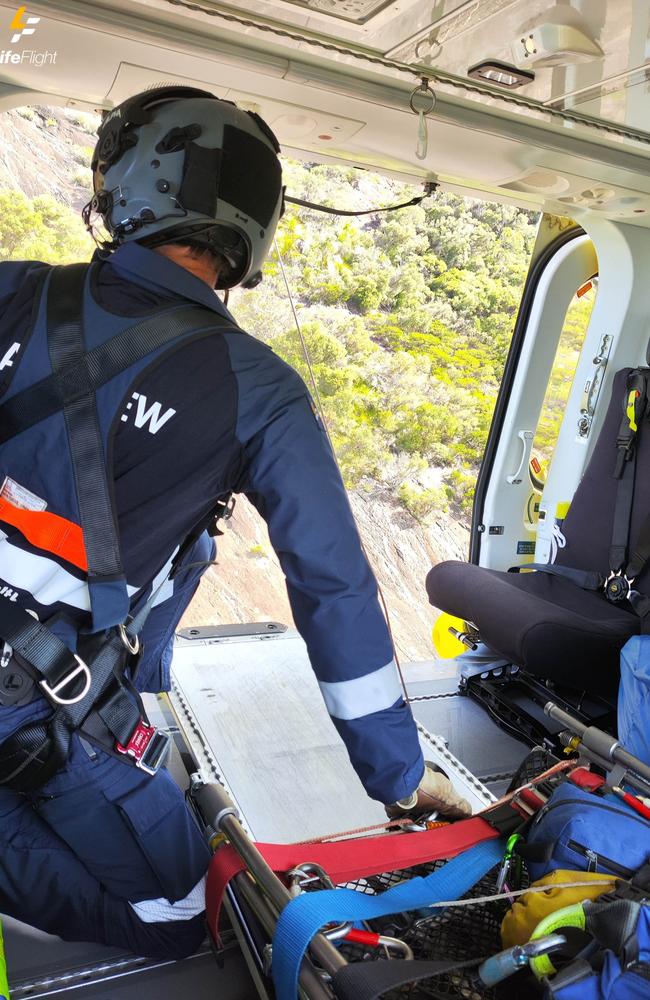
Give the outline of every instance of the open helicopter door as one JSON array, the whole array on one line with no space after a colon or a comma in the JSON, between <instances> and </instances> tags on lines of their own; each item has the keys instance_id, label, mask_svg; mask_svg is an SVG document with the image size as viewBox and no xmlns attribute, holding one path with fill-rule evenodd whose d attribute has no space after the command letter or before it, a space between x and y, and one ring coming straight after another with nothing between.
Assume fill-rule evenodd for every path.
<instances>
[{"instance_id":1,"label":"open helicopter door","mask_svg":"<svg viewBox=\"0 0 650 1000\"><path fill-rule=\"evenodd\" d=\"M543 214L477 486L473 515L470 561L500 571L529 562L549 561L553 519L568 505L583 471L593 436L591 432L612 340L588 320L595 295L598 264L594 247L588 236L570 220ZM561 470L555 467L561 453Z\"/></svg>"},{"instance_id":2,"label":"open helicopter door","mask_svg":"<svg viewBox=\"0 0 650 1000\"><path fill-rule=\"evenodd\" d=\"M645 263L649 247L645 229L585 213L580 217L584 230L567 220L544 214L518 318L477 489L472 536L471 561L500 572L529 562L552 563L563 545L562 523L596 443L608 406L615 372L645 363L649 290ZM541 704L548 695L547 684L519 671L516 664L502 669L501 674L464 679L468 692L484 703L498 721L532 742L554 737L543 717ZM607 727L613 706L563 688L569 705L586 719Z\"/></svg>"}]
</instances>

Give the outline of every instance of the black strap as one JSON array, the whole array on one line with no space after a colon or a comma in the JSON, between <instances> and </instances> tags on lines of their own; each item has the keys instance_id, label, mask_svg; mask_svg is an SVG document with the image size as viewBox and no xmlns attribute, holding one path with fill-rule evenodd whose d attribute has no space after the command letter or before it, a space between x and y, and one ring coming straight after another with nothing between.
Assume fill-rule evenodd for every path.
<instances>
[{"instance_id":1,"label":"black strap","mask_svg":"<svg viewBox=\"0 0 650 1000\"><path fill-rule=\"evenodd\" d=\"M618 481L609 558L610 571L616 574L622 573L628 558L630 527L635 485L638 433L647 407L647 369L634 369L627 375L623 411L617 439L617 454L614 472L614 476Z\"/></svg>"},{"instance_id":2,"label":"black strap","mask_svg":"<svg viewBox=\"0 0 650 1000\"><path fill-rule=\"evenodd\" d=\"M332 980L334 993L338 1000L376 1000L387 992L398 987L447 974L455 973L478 965L485 959L476 959L463 962L447 961L422 961L398 960L350 963L337 971Z\"/></svg>"},{"instance_id":3,"label":"black strap","mask_svg":"<svg viewBox=\"0 0 650 1000\"><path fill-rule=\"evenodd\" d=\"M624 574L631 580L638 578L644 570L650 561L650 514L645 519L642 525L631 553L629 561Z\"/></svg>"},{"instance_id":4,"label":"black strap","mask_svg":"<svg viewBox=\"0 0 650 1000\"><path fill-rule=\"evenodd\" d=\"M625 567L629 545L630 525L634 494L636 469L637 450L635 446L630 456L623 466L618 482L612 528L612 538L609 553L609 560L610 570L615 573L621 573Z\"/></svg>"},{"instance_id":5,"label":"black strap","mask_svg":"<svg viewBox=\"0 0 650 1000\"><path fill-rule=\"evenodd\" d=\"M106 464L94 390L85 365L85 343L83 333L83 312L84 288L88 270L87 263L53 268L47 292L47 314L48 344L51 363L57 382L68 433L68 441L74 473L80 520L88 564L88 586L104 581L113 582L123 577L116 521L106 469Z\"/></svg>"},{"instance_id":6,"label":"black strap","mask_svg":"<svg viewBox=\"0 0 650 1000\"><path fill-rule=\"evenodd\" d=\"M88 384L94 391L150 353L184 333L195 335L233 326L225 317L200 306L180 306L151 316L98 346L87 354L83 366L87 374ZM62 402L59 390L59 379L55 376L49 376L19 393L0 406L0 444L55 413L60 411Z\"/></svg>"},{"instance_id":7,"label":"black strap","mask_svg":"<svg viewBox=\"0 0 650 1000\"><path fill-rule=\"evenodd\" d=\"M27 661L50 686L54 687L75 669L77 663L71 650L52 632L26 611L13 602L0 600L0 636L12 647L13 651Z\"/></svg>"},{"instance_id":8,"label":"black strap","mask_svg":"<svg viewBox=\"0 0 650 1000\"><path fill-rule=\"evenodd\" d=\"M582 589L595 591L602 590L606 578L596 571L581 570L561 565L548 564L527 563L521 566L510 567L509 572L517 572L533 570L566 579Z\"/></svg>"}]
</instances>

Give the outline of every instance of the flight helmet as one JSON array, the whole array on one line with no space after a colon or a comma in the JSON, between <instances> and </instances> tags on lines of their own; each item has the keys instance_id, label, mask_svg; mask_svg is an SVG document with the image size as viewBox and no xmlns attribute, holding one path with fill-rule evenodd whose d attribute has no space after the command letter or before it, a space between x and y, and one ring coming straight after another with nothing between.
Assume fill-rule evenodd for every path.
<instances>
[{"instance_id":1,"label":"flight helmet","mask_svg":"<svg viewBox=\"0 0 650 1000\"><path fill-rule=\"evenodd\" d=\"M216 288L253 287L262 279L262 268L285 204L277 138L262 118L206 91L184 86L163 86L133 96L103 116L92 160L94 196L82 212L88 226L94 214L100 215L114 247L134 240L150 247L177 242L208 249L223 259Z\"/></svg>"}]
</instances>

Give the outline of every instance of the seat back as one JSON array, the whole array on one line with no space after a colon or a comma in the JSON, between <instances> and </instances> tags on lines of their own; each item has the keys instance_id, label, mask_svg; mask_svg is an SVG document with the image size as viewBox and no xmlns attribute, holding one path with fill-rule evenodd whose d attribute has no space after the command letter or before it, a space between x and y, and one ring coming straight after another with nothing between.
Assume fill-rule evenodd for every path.
<instances>
[{"instance_id":1,"label":"seat back","mask_svg":"<svg viewBox=\"0 0 650 1000\"><path fill-rule=\"evenodd\" d=\"M613 476L617 457L617 438L626 403L626 382L631 369L626 368L615 374L608 411L594 450L562 526L567 546L557 552L556 564L586 570L596 570L605 575L610 571L609 557L616 500L619 480ZM650 417L646 415L640 424L636 439L637 458L629 540L632 546L638 537L642 523L650 512ZM643 593L650 593L650 568L646 568L637 581L634 587Z\"/></svg>"}]
</instances>

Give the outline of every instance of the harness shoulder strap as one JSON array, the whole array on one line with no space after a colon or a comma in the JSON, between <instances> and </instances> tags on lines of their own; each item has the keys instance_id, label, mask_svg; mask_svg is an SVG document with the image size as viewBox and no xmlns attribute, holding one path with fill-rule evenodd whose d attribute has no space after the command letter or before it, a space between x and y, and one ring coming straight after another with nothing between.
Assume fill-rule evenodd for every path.
<instances>
[{"instance_id":1,"label":"harness shoulder strap","mask_svg":"<svg viewBox=\"0 0 650 1000\"><path fill-rule=\"evenodd\" d=\"M134 363L183 334L188 338L207 334L219 329L234 329L226 318L202 306L183 305L165 309L133 325L88 353L83 364L88 384L95 391ZM61 407L58 376L53 375L43 379L7 400L0 408L0 444L59 411ZM68 379L74 379L75 369L74 363L67 374Z\"/></svg>"},{"instance_id":2,"label":"harness shoulder strap","mask_svg":"<svg viewBox=\"0 0 650 1000\"><path fill-rule=\"evenodd\" d=\"M80 520L88 562L88 582L92 614L92 627L95 632L123 623L128 614L130 602L122 566L116 523L106 469L105 457L96 405L95 394L85 363L85 345L82 326L83 295L89 265L77 264L53 269L47 291L47 329L50 358L65 419L74 473Z\"/></svg>"}]
</instances>

